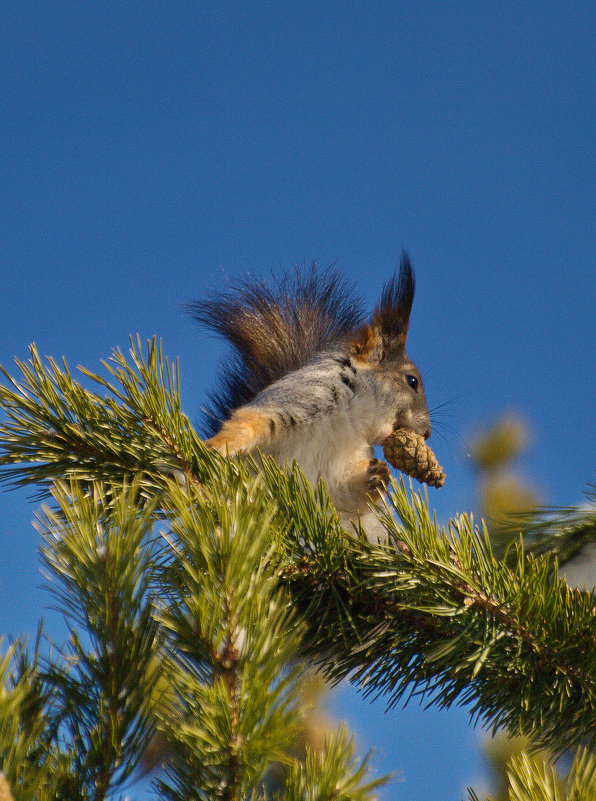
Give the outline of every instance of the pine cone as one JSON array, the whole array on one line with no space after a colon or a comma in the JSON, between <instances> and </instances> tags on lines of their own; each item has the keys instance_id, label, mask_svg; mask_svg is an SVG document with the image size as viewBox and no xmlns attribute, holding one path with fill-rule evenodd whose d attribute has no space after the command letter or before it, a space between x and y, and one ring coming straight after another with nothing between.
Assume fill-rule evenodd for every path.
<instances>
[{"instance_id":1,"label":"pine cone","mask_svg":"<svg viewBox=\"0 0 596 801\"><path fill-rule=\"evenodd\" d=\"M395 467L420 481L439 488L445 483L445 475L432 450L427 446L423 437L410 430L403 428L398 428L388 437L383 446L385 458Z\"/></svg>"}]
</instances>

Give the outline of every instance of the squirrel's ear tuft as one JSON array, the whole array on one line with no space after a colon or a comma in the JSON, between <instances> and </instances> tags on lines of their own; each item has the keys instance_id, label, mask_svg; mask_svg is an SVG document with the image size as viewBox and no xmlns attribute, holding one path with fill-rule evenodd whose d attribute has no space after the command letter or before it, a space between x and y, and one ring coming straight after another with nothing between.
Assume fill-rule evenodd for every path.
<instances>
[{"instance_id":1,"label":"squirrel's ear tuft","mask_svg":"<svg viewBox=\"0 0 596 801\"><path fill-rule=\"evenodd\" d=\"M410 316L415 290L415 278L408 255L403 251L401 256L399 273L395 274L384 286L380 303L375 311L372 322L373 328L377 330L390 349L398 346L405 347Z\"/></svg>"}]
</instances>

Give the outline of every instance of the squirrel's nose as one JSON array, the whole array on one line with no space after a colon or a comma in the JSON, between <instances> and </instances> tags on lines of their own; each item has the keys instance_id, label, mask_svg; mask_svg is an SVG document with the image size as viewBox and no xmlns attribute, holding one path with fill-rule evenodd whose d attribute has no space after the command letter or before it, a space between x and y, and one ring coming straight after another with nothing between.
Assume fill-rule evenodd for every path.
<instances>
[{"instance_id":1,"label":"squirrel's nose","mask_svg":"<svg viewBox=\"0 0 596 801\"><path fill-rule=\"evenodd\" d=\"M429 425L423 435L425 440L429 438L431 434L431 426Z\"/></svg>"}]
</instances>

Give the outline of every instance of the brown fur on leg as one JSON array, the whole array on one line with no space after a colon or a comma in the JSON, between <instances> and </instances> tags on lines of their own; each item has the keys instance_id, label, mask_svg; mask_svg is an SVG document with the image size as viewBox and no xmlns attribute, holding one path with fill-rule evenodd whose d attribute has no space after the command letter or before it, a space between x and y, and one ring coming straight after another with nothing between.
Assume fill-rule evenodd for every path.
<instances>
[{"instance_id":1,"label":"brown fur on leg","mask_svg":"<svg viewBox=\"0 0 596 801\"><path fill-rule=\"evenodd\" d=\"M226 454L246 453L263 444L269 439L271 432L271 416L252 408L241 408L234 413L231 418L224 423L220 431L213 437L206 440L206 444L224 455Z\"/></svg>"}]
</instances>

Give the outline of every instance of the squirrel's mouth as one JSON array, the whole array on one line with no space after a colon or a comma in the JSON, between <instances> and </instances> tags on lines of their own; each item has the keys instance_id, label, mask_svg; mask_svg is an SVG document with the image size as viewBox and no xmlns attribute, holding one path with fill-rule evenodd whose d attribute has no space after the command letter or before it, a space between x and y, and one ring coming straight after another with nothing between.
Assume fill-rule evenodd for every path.
<instances>
[{"instance_id":1,"label":"squirrel's mouth","mask_svg":"<svg viewBox=\"0 0 596 801\"><path fill-rule=\"evenodd\" d=\"M427 416L419 415L416 413L406 412L405 414L397 416L394 421L392 432L398 429L405 429L411 431L417 435L422 437L426 440L431 436L431 429L430 422Z\"/></svg>"},{"instance_id":2,"label":"squirrel's mouth","mask_svg":"<svg viewBox=\"0 0 596 801\"><path fill-rule=\"evenodd\" d=\"M424 437L425 441L429 437L431 432L430 425L425 420L423 426L415 424L411 414L406 415L398 415L394 420L392 424L387 424L383 426L373 444L383 446L388 438L398 429L405 429L411 431L416 435Z\"/></svg>"},{"instance_id":3,"label":"squirrel's mouth","mask_svg":"<svg viewBox=\"0 0 596 801\"><path fill-rule=\"evenodd\" d=\"M392 434L396 427L395 425L388 424L383 426L373 444L383 446L388 437Z\"/></svg>"}]
</instances>

